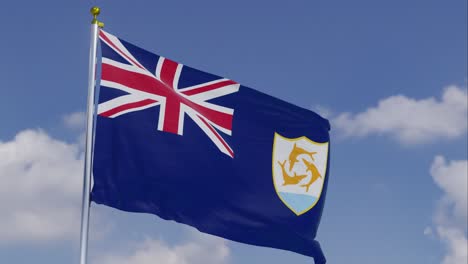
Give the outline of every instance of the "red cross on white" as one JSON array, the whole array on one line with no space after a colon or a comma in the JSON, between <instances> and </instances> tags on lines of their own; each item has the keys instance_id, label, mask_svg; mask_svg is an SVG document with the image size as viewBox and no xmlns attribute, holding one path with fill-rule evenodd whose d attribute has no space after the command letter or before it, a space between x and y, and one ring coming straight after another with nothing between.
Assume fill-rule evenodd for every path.
<instances>
[{"instance_id":1,"label":"red cross on white","mask_svg":"<svg viewBox=\"0 0 468 264\"><path fill-rule=\"evenodd\" d=\"M232 80L222 79L183 88L178 87L179 79L183 65L163 57L159 58L155 72L151 72L138 62L117 37L101 30L99 34L101 40L110 47L130 64L126 64L102 57L102 67L101 86L117 89L129 93L99 104L98 109L98 114L105 117L114 118L124 114L153 107L160 106L160 111L157 129L161 131L182 135L184 130L184 119L185 113L195 122L222 152L232 157L234 156L233 150L218 132L218 130L228 135L232 134L233 109L207 102L208 100L237 92L241 86Z\"/></svg>"}]
</instances>

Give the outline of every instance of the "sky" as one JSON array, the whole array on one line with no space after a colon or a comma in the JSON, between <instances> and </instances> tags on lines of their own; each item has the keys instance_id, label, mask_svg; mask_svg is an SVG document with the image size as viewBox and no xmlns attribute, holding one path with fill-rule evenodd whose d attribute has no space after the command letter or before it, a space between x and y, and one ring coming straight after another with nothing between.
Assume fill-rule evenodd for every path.
<instances>
[{"instance_id":1,"label":"sky","mask_svg":"<svg viewBox=\"0 0 468 264\"><path fill-rule=\"evenodd\" d=\"M242 84L317 112L330 119L332 143L330 177L326 203L317 237L330 263L383 264L406 263L442 264L467 264L467 144L467 1L404 0L384 1L359 0L311 1L188 1L63 1L8 1L2 4L0 19L0 52L2 60L0 64L0 263L78 263L83 157L84 112L86 108L88 57L90 36L90 7L97 4L102 9L100 20L105 23L105 30L148 50L196 68L235 80ZM154 215L126 213L92 203L89 251L90 264L143 264L156 263L179 264L200 264L313 263L311 258L285 251L245 245L202 234L189 227L160 219Z\"/></svg>"}]
</instances>

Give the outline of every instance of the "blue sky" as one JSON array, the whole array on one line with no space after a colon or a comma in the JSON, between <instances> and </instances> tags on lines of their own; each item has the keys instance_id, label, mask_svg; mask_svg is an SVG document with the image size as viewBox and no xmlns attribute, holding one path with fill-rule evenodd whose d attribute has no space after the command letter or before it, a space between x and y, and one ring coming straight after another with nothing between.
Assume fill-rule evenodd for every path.
<instances>
[{"instance_id":1,"label":"blue sky","mask_svg":"<svg viewBox=\"0 0 468 264\"><path fill-rule=\"evenodd\" d=\"M318 237L330 263L388 264L403 263L453 264L466 263L467 95L467 2L463 0L443 1L428 0L396 1L237 1L228 3L212 0L208 1L22 1L3 2L0 20L2 62L0 66L1 91L0 104L0 208L3 212L0 217L0 263L78 263L78 238L80 205L83 119L80 112L85 111L91 5L99 5L102 9L101 19L107 31L142 47L196 68L233 79L243 84L326 115L332 122L332 149L329 191ZM142 264L153 263L185 264L218 263L312 263L310 258L283 251L243 245L199 235L190 228L161 220L155 216L123 213L106 207L93 205L90 248L90 260L94 263Z\"/></svg>"}]
</instances>

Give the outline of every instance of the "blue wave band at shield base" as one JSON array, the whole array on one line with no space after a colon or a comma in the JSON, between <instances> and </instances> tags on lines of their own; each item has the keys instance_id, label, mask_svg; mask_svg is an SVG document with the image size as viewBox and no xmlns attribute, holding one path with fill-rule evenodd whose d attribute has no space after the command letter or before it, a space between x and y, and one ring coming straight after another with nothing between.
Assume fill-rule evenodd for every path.
<instances>
[{"instance_id":1,"label":"blue wave band at shield base","mask_svg":"<svg viewBox=\"0 0 468 264\"><path fill-rule=\"evenodd\" d=\"M292 193L280 192L278 192L281 198L291 207L298 213L302 212L306 210L314 204L317 199L317 197L312 196L308 195Z\"/></svg>"}]
</instances>

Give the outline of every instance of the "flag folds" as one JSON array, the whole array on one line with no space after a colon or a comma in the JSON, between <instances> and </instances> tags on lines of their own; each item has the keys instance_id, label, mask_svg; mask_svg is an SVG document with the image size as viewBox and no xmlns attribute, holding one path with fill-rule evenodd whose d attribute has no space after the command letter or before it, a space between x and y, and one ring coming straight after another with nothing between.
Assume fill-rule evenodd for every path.
<instances>
[{"instance_id":1,"label":"flag folds","mask_svg":"<svg viewBox=\"0 0 468 264\"><path fill-rule=\"evenodd\" d=\"M239 84L234 81L197 70L140 48L101 30L99 34L102 52L101 75L95 137L93 170L94 184L91 195L92 201L126 211L149 213L192 226L203 232L244 243L287 250L314 257L316 263L326 263L319 244L315 239L325 200L329 171L329 122L313 112L296 106Z\"/></svg>"}]
</instances>

